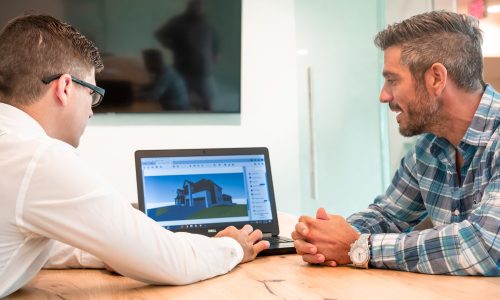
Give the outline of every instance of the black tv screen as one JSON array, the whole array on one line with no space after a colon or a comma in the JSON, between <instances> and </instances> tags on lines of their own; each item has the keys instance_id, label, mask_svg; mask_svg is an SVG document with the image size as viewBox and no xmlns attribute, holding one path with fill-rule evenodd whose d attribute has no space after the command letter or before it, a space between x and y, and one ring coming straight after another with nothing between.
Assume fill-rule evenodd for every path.
<instances>
[{"instance_id":1,"label":"black tv screen","mask_svg":"<svg viewBox=\"0 0 500 300\"><path fill-rule=\"evenodd\" d=\"M97 85L104 88L106 93L103 101L93 112L143 113L150 112L224 112L235 113L240 112L241 29L241 0L48 0L0 1L0 23L2 27L12 18L29 13L48 14L65 21L72 25L98 46L104 63L104 70L96 76Z\"/></svg>"}]
</instances>

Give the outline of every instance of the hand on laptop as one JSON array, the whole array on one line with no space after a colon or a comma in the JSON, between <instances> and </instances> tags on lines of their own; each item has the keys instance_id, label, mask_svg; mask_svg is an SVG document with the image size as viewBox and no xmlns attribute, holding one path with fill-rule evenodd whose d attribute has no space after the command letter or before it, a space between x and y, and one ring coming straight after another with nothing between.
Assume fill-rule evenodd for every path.
<instances>
[{"instance_id":1,"label":"hand on laptop","mask_svg":"<svg viewBox=\"0 0 500 300\"><path fill-rule=\"evenodd\" d=\"M302 255L303 260L309 263L327 265L333 267L337 265L347 264L351 263L348 253L350 249L350 245L359 237L359 233L355 231L347 221L342 216L327 214L323 207L317 210L316 218L305 216L301 216L292 233L292 238L295 240L294 245L299 255Z\"/></svg>"},{"instance_id":2,"label":"hand on laptop","mask_svg":"<svg viewBox=\"0 0 500 300\"><path fill-rule=\"evenodd\" d=\"M241 246L243 248L244 256L241 263L244 263L252 260L256 257L258 253L265 249L269 248L269 241L262 241L262 232L258 229L254 231L251 225L247 224L239 230L235 226L230 226L221 231L217 233L216 237L230 237L236 240Z\"/></svg>"}]
</instances>

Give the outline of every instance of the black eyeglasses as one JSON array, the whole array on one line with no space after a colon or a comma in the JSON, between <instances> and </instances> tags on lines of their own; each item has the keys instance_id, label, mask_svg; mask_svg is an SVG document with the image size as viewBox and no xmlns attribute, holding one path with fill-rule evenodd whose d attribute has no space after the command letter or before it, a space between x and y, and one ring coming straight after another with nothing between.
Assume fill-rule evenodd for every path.
<instances>
[{"instance_id":1,"label":"black eyeglasses","mask_svg":"<svg viewBox=\"0 0 500 300\"><path fill-rule=\"evenodd\" d=\"M92 101L91 106L94 107L98 106L101 102L103 98L105 93L104 89L74 77L75 76L71 76L72 81L83 86L88 88L92 90L91 94L90 94L92 97ZM58 75L53 75L42 79L43 84L48 84L63 75L64 74L56 74Z\"/></svg>"}]
</instances>

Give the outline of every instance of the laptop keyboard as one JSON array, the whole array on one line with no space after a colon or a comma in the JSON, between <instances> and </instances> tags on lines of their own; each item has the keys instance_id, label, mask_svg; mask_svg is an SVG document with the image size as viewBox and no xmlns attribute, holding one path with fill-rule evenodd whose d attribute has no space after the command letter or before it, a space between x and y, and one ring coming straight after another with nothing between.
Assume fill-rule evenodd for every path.
<instances>
[{"instance_id":1,"label":"laptop keyboard","mask_svg":"<svg viewBox=\"0 0 500 300\"><path fill-rule=\"evenodd\" d=\"M272 244L283 243L293 243L293 240L291 239L279 236L266 236L268 237L263 237L263 240L267 240L268 241Z\"/></svg>"}]
</instances>

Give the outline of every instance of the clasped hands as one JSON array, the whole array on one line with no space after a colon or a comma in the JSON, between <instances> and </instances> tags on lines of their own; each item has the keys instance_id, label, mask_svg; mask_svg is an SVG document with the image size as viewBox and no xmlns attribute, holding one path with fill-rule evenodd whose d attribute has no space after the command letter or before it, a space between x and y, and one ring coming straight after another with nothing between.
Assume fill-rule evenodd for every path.
<instances>
[{"instance_id":1,"label":"clasped hands","mask_svg":"<svg viewBox=\"0 0 500 300\"><path fill-rule=\"evenodd\" d=\"M301 216L292 233L292 237L294 240L294 245L299 255L301 255L304 261L313 264L320 264L334 267L338 265L348 264L352 263L349 257L350 245L356 241L360 235L342 216L327 214L324 208L319 208L316 214L316 218L305 216Z\"/></svg>"}]
</instances>

